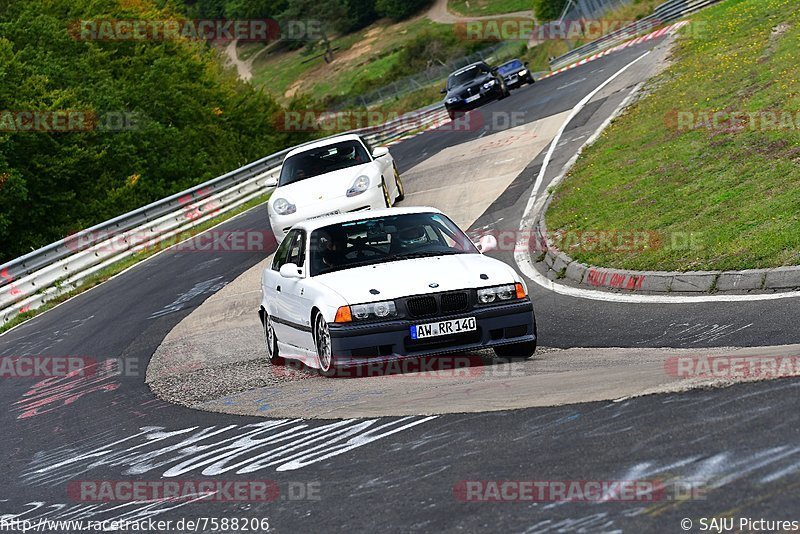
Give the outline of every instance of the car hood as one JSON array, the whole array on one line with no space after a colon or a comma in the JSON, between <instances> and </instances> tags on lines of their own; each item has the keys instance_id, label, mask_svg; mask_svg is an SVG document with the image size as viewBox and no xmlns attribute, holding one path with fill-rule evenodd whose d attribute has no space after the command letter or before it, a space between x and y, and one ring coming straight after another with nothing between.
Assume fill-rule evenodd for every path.
<instances>
[{"instance_id":1,"label":"car hood","mask_svg":"<svg viewBox=\"0 0 800 534\"><path fill-rule=\"evenodd\" d=\"M349 269L316 276L314 280L339 294L350 304L355 304L400 298L408 296L469 288L476 288L518 282L519 278L513 269L501 261L476 253L403 260ZM380 291L377 295L371 294L371 290ZM439 284L431 289L430 284ZM482 274L486 275L486 279L481 278Z\"/></svg>"},{"instance_id":2,"label":"car hood","mask_svg":"<svg viewBox=\"0 0 800 534\"><path fill-rule=\"evenodd\" d=\"M359 175L368 175L372 182L370 187L375 187L380 176L377 163L369 162L364 164L347 168L317 176L279 187L273 194L271 199L285 198L297 206L300 207L326 200L345 196L347 191Z\"/></svg>"}]
</instances>

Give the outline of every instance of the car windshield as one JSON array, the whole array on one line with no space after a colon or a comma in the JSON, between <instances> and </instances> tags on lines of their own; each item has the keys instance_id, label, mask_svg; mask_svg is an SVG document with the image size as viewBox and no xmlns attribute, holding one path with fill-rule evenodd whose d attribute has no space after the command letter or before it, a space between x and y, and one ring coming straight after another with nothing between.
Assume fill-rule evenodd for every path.
<instances>
[{"instance_id":1,"label":"car windshield","mask_svg":"<svg viewBox=\"0 0 800 534\"><path fill-rule=\"evenodd\" d=\"M355 267L413 258L458 254L479 253L468 237L447 217L438 213L414 213L381 217L326 226L312 232L310 242L310 275L314 276Z\"/></svg>"},{"instance_id":2,"label":"car windshield","mask_svg":"<svg viewBox=\"0 0 800 534\"><path fill-rule=\"evenodd\" d=\"M448 79L447 84L447 90L464 84L480 76L484 71L476 66L461 72L452 74Z\"/></svg>"},{"instance_id":3,"label":"car windshield","mask_svg":"<svg viewBox=\"0 0 800 534\"><path fill-rule=\"evenodd\" d=\"M517 71L523 67L523 63L519 60L513 60L499 67L499 74L506 74Z\"/></svg>"},{"instance_id":4,"label":"car windshield","mask_svg":"<svg viewBox=\"0 0 800 534\"><path fill-rule=\"evenodd\" d=\"M367 163L371 160L364 146L356 140L349 140L305 151L287 158L282 167L278 186L283 186L313 177L339 170Z\"/></svg>"}]
</instances>

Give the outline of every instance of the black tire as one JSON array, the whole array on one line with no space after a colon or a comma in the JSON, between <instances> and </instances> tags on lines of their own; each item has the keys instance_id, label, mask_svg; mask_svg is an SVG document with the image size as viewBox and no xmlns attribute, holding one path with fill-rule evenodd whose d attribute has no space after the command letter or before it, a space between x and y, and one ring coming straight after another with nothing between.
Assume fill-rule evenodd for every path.
<instances>
[{"instance_id":1,"label":"black tire","mask_svg":"<svg viewBox=\"0 0 800 534\"><path fill-rule=\"evenodd\" d=\"M535 80L532 75L529 75L526 80L528 84L533 85L535 82Z\"/></svg>"},{"instance_id":2,"label":"black tire","mask_svg":"<svg viewBox=\"0 0 800 534\"><path fill-rule=\"evenodd\" d=\"M384 181L382 181L382 189L384 198L385 206L386 208L390 208L391 206L390 198L388 190L384 179Z\"/></svg>"},{"instance_id":3,"label":"black tire","mask_svg":"<svg viewBox=\"0 0 800 534\"><path fill-rule=\"evenodd\" d=\"M334 355L332 354L331 339L327 324L321 313L317 313L314 317L313 322L313 337L318 359L320 365L319 370L320 374L327 377L332 377L336 375L337 369Z\"/></svg>"},{"instance_id":4,"label":"black tire","mask_svg":"<svg viewBox=\"0 0 800 534\"><path fill-rule=\"evenodd\" d=\"M509 89L506 83L502 82L500 87L501 91L500 95L497 100L501 100L508 97L511 94Z\"/></svg>"},{"instance_id":5,"label":"black tire","mask_svg":"<svg viewBox=\"0 0 800 534\"><path fill-rule=\"evenodd\" d=\"M269 360L272 365L285 365L285 359L281 357L279 351L277 343L277 338L271 324L269 315L265 311L264 315L263 326L265 337L265 343L267 351L267 355ZM272 336L269 335L271 330Z\"/></svg>"},{"instance_id":6,"label":"black tire","mask_svg":"<svg viewBox=\"0 0 800 534\"><path fill-rule=\"evenodd\" d=\"M456 114L454 110L447 110L448 114L448 115L451 121L455 120Z\"/></svg>"},{"instance_id":7,"label":"black tire","mask_svg":"<svg viewBox=\"0 0 800 534\"><path fill-rule=\"evenodd\" d=\"M404 188L399 172L397 168L396 163L393 163L394 172L396 185L398 193L398 195L395 199L395 203L404 200L405 196L404 193Z\"/></svg>"},{"instance_id":8,"label":"black tire","mask_svg":"<svg viewBox=\"0 0 800 534\"><path fill-rule=\"evenodd\" d=\"M534 341L505 345L494 348L494 351L499 360L506 362L517 361L521 361L529 359L534 355L537 347L537 342L535 339Z\"/></svg>"}]
</instances>

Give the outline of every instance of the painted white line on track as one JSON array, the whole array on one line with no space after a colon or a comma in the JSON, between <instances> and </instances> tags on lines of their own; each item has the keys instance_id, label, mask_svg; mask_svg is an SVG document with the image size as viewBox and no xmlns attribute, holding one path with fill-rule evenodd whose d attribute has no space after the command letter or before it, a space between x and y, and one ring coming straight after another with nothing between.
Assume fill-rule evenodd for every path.
<instances>
[{"instance_id":1,"label":"painted white line on track","mask_svg":"<svg viewBox=\"0 0 800 534\"><path fill-rule=\"evenodd\" d=\"M765 301L800 297L800 292L791 292L750 295L711 295L689 296L652 295L621 293L585 289L558 284L542 275L533 265L528 248L529 243L527 239L521 237L515 248L515 262L522 273L534 282L545 289L561 295L577 298L609 302L641 304L682 304L691 303ZM537 198L545 176L547 168L560 139L571 121L588 103L591 99L612 81L650 53L649 50L622 68L595 89L576 105L551 143L523 214L520 224L520 235L523 236L532 229L534 223L543 207L547 197ZM638 84L615 111L595 132L577 153L570 160L564 168L571 168L583 148L592 144L600 135L620 111L626 107L641 85ZM550 183L551 187L557 186L566 176L563 172Z\"/></svg>"}]
</instances>

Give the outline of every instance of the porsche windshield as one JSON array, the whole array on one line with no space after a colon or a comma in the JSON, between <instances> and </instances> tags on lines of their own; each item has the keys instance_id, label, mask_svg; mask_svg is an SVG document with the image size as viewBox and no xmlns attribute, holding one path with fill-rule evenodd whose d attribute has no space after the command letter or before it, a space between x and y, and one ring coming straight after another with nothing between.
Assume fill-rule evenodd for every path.
<instances>
[{"instance_id":1,"label":"porsche windshield","mask_svg":"<svg viewBox=\"0 0 800 534\"><path fill-rule=\"evenodd\" d=\"M471 241L450 219L440 213L414 213L374 218L332 225L312 231L310 243L310 266L311 276L361 266L405 259L456 254L479 253Z\"/></svg>"},{"instance_id":2,"label":"porsche windshield","mask_svg":"<svg viewBox=\"0 0 800 534\"><path fill-rule=\"evenodd\" d=\"M308 150L287 158L282 167L278 186L283 186L309 178L370 162L371 160L364 146L356 140L349 140Z\"/></svg>"}]
</instances>

